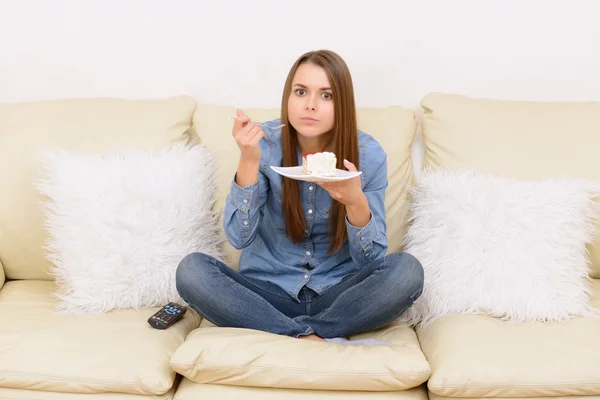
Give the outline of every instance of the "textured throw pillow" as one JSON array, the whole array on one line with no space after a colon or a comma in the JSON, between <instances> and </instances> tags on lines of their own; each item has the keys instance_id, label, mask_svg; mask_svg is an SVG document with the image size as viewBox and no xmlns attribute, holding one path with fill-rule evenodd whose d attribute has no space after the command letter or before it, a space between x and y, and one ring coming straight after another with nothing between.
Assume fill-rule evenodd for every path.
<instances>
[{"instance_id":1,"label":"textured throw pillow","mask_svg":"<svg viewBox=\"0 0 600 400\"><path fill-rule=\"evenodd\" d=\"M211 210L216 194L214 156L203 146L178 143L166 149L149 151L123 150L109 154L75 154L59 149L45 149L42 154L42 174L36 183L37 188L48 198L44 203L45 217L49 238L46 248L48 257L54 264L51 269L57 283L58 310L66 313L91 314L120 309L160 306L170 301L181 301L175 286L175 273L177 265L187 253L202 252L221 259L217 213Z\"/></svg>"},{"instance_id":2,"label":"textured throw pillow","mask_svg":"<svg viewBox=\"0 0 600 400\"><path fill-rule=\"evenodd\" d=\"M595 313L590 304L589 267L586 245L596 234L593 223L597 212L598 183L580 179L557 178L535 181L525 181L480 174L469 171L425 170L412 192L411 226L406 238L406 251L419 259L425 269L424 293L400 319L406 323L425 326L441 316L449 314L481 314L499 318L507 322L562 321L572 317L591 315Z\"/></svg>"}]
</instances>

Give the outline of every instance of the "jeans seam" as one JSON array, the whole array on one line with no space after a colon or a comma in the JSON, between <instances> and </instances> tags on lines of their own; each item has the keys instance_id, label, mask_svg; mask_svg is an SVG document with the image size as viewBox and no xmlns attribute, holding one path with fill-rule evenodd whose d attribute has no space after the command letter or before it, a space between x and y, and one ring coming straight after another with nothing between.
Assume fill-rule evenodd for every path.
<instances>
[{"instance_id":1,"label":"jeans seam","mask_svg":"<svg viewBox=\"0 0 600 400\"><path fill-rule=\"evenodd\" d=\"M413 303L422 295L422 289L418 289L412 296L409 296ZM412 307L412 304L411 305Z\"/></svg>"},{"instance_id":2,"label":"jeans seam","mask_svg":"<svg viewBox=\"0 0 600 400\"><path fill-rule=\"evenodd\" d=\"M307 328L304 333L300 333L294 336L296 338L300 337L301 336L306 336L312 334L314 334L314 330L309 326L307 326Z\"/></svg>"}]
</instances>

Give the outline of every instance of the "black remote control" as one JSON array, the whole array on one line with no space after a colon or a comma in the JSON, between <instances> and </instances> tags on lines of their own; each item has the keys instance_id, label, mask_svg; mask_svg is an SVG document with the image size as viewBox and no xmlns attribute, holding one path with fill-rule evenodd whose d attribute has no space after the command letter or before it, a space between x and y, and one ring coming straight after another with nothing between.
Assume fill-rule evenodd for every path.
<instances>
[{"instance_id":1,"label":"black remote control","mask_svg":"<svg viewBox=\"0 0 600 400\"><path fill-rule=\"evenodd\" d=\"M157 329L166 329L182 318L188 308L173 302L170 302L154 314L148 319L148 323L153 327Z\"/></svg>"}]
</instances>

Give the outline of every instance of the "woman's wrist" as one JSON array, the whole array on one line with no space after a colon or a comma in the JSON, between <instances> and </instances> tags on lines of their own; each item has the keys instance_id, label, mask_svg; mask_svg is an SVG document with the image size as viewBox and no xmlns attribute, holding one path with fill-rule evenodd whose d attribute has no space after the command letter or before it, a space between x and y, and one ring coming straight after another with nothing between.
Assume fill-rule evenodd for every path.
<instances>
[{"instance_id":1,"label":"woman's wrist","mask_svg":"<svg viewBox=\"0 0 600 400\"><path fill-rule=\"evenodd\" d=\"M358 228L362 228L368 224L371 218L371 213L367 198L363 193L361 199L355 203L351 205L347 205L346 208L348 220L350 224Z\"/></svg>"},{"instance_id":2,"label":"woman's wrist","mask_svg":"<svg viewBox=\"0 0 600 400\"><path fill-rule=\"evenodd\" d=\"M242 158L239 162L236 177L236 184L243 188L247 187L253 184L258 180L258 176L260 165L259 161L250 160L246 160Z\"/></svg>"}]
</instances>

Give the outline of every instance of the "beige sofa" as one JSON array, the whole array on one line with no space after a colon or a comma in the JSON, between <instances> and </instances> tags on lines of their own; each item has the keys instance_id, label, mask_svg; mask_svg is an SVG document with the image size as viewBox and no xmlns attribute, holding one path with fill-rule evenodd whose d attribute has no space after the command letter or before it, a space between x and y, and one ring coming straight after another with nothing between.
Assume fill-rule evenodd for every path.
<instances>
[{"instance_id":1,"label":"beige sofa","mask_svg":"<svg viewBox=\"0 0 600 400\"><path fill-rule=\"evenodd\" d=\"M219 200L214 207L221 208L236 166L237 148L229 135L234 107L200 104L186 96L162 100L82 99L0 105L0 315L5 319L0 328L0 398L13 399L209 399L356 399L489 398L600 398L600 320L583 318L563 324L531 324L509 325L484 316L449 316L417 331L398 323L358 336L379 338L392 342L392 346L363 348L321 344L242 329L216 328L191 312L167 331L152 330L145 320L158 308L85 316L55 315L54 289L43 247L48 236L44 229L40 199L32 184L39 171L35 150L48 144L75 151L102 152L118 148L167 146L174 141L196 137L219 155ZM600 146L600 103L552 104L481 100L452 95L430 94L423 99L422 129L425 148L423 164L498 173L531 179L554 174L583 176L600 180L600 160L595 156ZM417 117L413 111L398 107L359 110L359 127L375 136L388 152L389 189L386 200L390 251L400 251L409 201L407 189L416 179L410 152L416 135ZM275 109L247 109L248 114L260 121L278 116ZM600 278L600 246L590 248L595 278ZM225 251L234 269L239 253L226 244ZM594 280L595 305L600 307L600 280Z\"/></svg>"}]
</instances>

